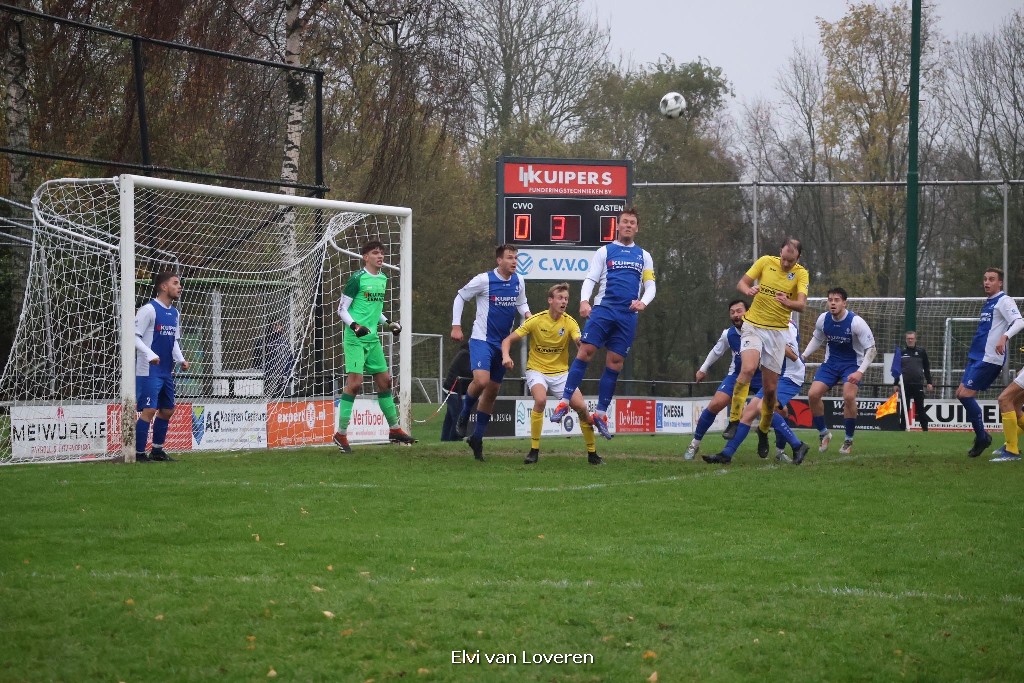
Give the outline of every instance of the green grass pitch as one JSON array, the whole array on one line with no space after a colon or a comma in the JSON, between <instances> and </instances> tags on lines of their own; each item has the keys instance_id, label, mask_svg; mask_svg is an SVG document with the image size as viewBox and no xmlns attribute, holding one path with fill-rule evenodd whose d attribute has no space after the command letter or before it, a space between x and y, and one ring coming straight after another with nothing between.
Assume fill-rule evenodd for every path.
<instances>
[{"instance_id":1,"label":"green grass pitch","mask_svg":"<svg viewBox=\"0 0 1024 683\"><path fill-rule=\"evenodd\" d=\"M509 681L1024 680L1024 467L966 458L970 434L858 434L852 456L812 453L801 467L758 460L751 438L728 468L681 460L689 437L620 436L598 444L606 466L588 466L579 439L544 440L538 465L522 465L527 441L486 441L486 463L474 462L465 444L437 442L438 419L414 431L423 441L413 447L361 447L347 457L331 449L182 455L177 463L0 467L0 681ZM706 453L722 443L719 434L706 438Z\"/></svg>"}]
</instances>

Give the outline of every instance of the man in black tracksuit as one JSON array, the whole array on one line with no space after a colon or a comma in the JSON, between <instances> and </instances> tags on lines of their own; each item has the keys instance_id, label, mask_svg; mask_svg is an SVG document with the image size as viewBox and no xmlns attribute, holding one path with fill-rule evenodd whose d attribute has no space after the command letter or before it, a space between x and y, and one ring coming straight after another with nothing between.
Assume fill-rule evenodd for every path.
<instances>
[{"instance_id":1,"label":"man in black tracksuit","mask_svg":"<svg viewBox=\"0 0 1024 683\"><path fill-rule=\"evenodd\" d=\"M901 352L902 374L908 402L912 400L915 406L915 413L923 431L928 431L928 419L925 411L924 398L926 390L930 392L933 388L928 356L925 350L917 346L916 332L912 331L906 333L906 345ZM905 428L905 412L901 411L900 416L901 427Z\"/></svg>"}]
</instances>

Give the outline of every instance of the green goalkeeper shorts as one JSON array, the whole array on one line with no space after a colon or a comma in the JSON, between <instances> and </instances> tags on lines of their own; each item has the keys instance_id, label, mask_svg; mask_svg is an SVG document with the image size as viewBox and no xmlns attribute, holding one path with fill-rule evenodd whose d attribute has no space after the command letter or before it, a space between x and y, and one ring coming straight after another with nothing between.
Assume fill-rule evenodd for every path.
<instances>
[{"instance_id":1,"label":"green goalkeeper shorts","mask_svg":"<svg viewBox=\"0 0 1024 683\"><path fill-rule=\"evenodd\" d=\"M356 337L350 330L346 330L343 346L346 372L350 374L355 373L359 374L370 375L389 371L379 336L373 332L363 338Z\"/></svg>"}]
</instances>

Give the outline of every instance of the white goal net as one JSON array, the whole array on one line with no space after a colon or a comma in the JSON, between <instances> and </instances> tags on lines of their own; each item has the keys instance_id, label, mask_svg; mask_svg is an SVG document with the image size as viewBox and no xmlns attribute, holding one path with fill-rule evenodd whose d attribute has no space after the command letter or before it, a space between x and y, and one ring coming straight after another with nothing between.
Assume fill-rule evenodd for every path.
<instances>
[{"instance_id":1,"label":"white goal net","mask_svg":"<svg viewBox=\"0 0 1024 683\"><path fill-rule=\"evenodd\" d=\"M113 179L68 179L45 182L33 197L32 253L21 316L12 351L0 379L0 463L134 458L135 388L134 315L153 295L151 278L157 271L172 270L181 276L181 347L190 367L175 374L177 407L166 440L167 450L224 449L329 443L335 427L334 400L344 384L343 324L335 312L347 279L363 266L359 248L370 239L384 243L388 284L384 314L404 324L399 337L379 331L391 371L402 425L408 430L410 413L411 285L411 211L404 208L338 202L124 175ZM387 425L373 400L358 401L348 437L354 441L387 441Z\"/></svg>"}]
</instances>

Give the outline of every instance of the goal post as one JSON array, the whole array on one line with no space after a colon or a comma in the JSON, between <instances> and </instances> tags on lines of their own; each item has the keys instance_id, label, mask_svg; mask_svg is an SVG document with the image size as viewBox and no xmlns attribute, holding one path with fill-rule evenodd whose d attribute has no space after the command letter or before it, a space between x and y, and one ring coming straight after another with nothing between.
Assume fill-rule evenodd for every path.
<instances>
[{"instance_id":1,"label":"goal post","mask_svg":"<svg viewBox=\"0 0 1024 683\"><path fill-rule=\"evenodd\" d=\"M115 178L50 180L42 184L33 197L34 235L25 300L12 352L0 380L0 421L1 463L135 458L135 311L151 299L150 277L159 270L172 270L182 276L182 346L191 368L176 374L178 404L191 406L192 414L182 416L176 434L199 448L291 445L328 442L334 416L333 403L344 383L343 325L335 312L347 279L363 267L359 247L371 239L384 243L387 282L384 315L403 324L397 339L382 328L380 335L390 367L401 426L408 431L411 422L412 272L412 211L408 208L301 197L130 175ZM261 416L265 426L234 430L233 442L218 420L241 423ZM375 426L353 440L382 441L379 415L361 418ZM74 433L69 443L53 444L54 434ZM319 435L311 440L299 432L312 429Z\"/></svg>"}]
</instances>

